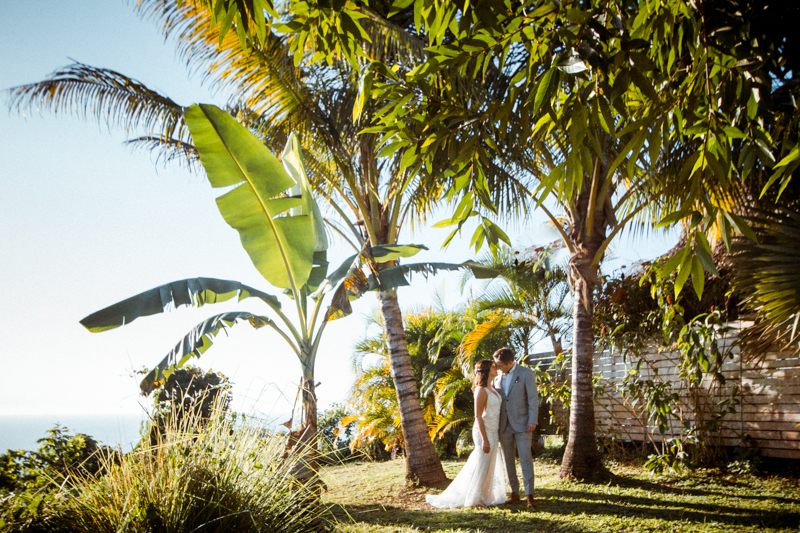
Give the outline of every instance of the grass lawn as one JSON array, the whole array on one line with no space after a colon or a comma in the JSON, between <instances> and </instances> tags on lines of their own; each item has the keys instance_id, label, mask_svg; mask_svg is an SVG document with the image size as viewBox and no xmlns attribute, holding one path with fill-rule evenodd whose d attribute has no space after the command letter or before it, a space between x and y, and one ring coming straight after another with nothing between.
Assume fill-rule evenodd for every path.
<instances>
[{"instance_id":1,"label":"grass lawn","mask_svg":"<svg viewBox=\"0 0 800 533\"><path fill-rule=\"evenodd\" d=\"M410 488L404 487L404 462L400 460L381 463L357 463L326 468L322 476L329 487L323 498L338 521L335 531L344 533L383 532L439 532L540 531L557 532L623 531L630 532L737 531L797 531L800 527L800 481L796 479L742 475L723 475L713 471L701 471L683 477L651 476L640 468L631 466L611 466L615 478L609 484L593 485L563 481L558 478L558 465L539 462L535 465L538 506L532 513L523 505L506 505L485 509L436 510L425 503L425 494L442 492L438 489ZM443 463L449 478L453 479L465 462L454 461Z\"/></svg>"}]
</instances>

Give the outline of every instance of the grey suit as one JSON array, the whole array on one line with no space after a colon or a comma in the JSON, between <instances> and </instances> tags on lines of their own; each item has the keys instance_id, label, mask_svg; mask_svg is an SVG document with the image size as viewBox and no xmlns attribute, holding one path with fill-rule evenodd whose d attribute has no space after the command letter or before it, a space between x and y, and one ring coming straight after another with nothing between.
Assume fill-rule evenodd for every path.
<instances>
[{"instance_id":1,"label":"grey suit","mask_svg":"<svg viewBox=\"0 0 800 533\"><path fill-rule=\"evenodd\" d=\"M534 472L531 452L532 434L527 431L527 424L538 424L538 396L535 376L530 368L524 367L516 363L510 372L509 381L505 391L502 385L501 375L497 377L494 383L495 388L500 392L503 402L501 407L499 431L499 438L505 461L509 484L513 493L519 494L519 482L516 474L515 459L515 447L520 459L520 464L523 476L523 482L526 495L532 495L534 488Z\"/></svg>"}]
</instances>

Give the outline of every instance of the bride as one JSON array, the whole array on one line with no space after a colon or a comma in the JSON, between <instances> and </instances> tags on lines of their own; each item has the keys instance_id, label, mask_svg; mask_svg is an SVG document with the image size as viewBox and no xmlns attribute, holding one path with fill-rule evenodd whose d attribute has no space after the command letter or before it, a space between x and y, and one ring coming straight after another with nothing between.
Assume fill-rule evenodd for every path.
<instances>
[{"instance_id":1,"label":"bride","mask_svg":"<svg viewBox=\"0 0 800 533\"><path fill-rule=\"evenodd\" d=\"M473 388L475 407L475 423L473 427L473 439L475 447L464 467L445 491L438 495L426 495L426 502L438 508L480 507L506 503L506 477L503 458L498 442L499 417L502 401L499 393L493 388L492 383L497 373L497 368L492 360L481 360L476 363Z\"/></svg>"}]
</instances>

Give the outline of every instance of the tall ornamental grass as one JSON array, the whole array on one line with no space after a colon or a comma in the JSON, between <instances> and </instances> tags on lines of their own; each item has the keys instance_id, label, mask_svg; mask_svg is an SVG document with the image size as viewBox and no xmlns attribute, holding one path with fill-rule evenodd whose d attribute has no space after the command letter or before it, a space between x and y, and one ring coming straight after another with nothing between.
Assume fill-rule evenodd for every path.
<instances>
[{"instance_id":1,"label":"tall ornamental grass","mask_svg":"<svg viewBox=\"0 0 800 533\"><path fill-rule=\"evenodd\" d=\"M285 458L285 436L223 422L197 424L188 419L167 425L152 445L143 441L139 448L123 456L106 456L101 459L104 463L104 475L73 477L66 481L36 523L17 531L166 533L259 532L282 533L309 531L319 527L321 510L317 493L309 482L300 481L292 475L299 453Z\"/></svg>"}]
</instances>

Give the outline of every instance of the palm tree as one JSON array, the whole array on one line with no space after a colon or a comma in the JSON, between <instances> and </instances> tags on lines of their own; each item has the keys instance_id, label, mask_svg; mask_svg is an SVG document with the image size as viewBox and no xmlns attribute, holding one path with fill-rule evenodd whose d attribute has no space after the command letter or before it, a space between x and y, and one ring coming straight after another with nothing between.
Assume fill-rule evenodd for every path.
<instances>
[{"instance_id":1,"label":"palm tree","mask_svg":"<svg viewBox=\"0 0 800 533\"><path fill-rule=\"evenodd\" d=\"M571 333L570 310L570 294L565 267L554 262L554 254L560 247L560 242L549 245L535 248L530 256L520 261L517 254L504 246L499 254L485 257L480 261L483 265L501 270L499 278L485 287L474 303L478 310L491 313L490 318L469 333L464 340L461 351L472 353L489 334L498 330L509 330L510 344L525 361L530 354L530 346L542 338L548 339L553 347L554 354L557 358L563 351L564 339Z\"/></svg>"},{"instance_id":2,"label":"palm tree","mask_svg":"<svg viewBox=\"0 0 800 533\"><path fill-rule=\"evenodd\" d=\"M770 350L777 349L800 350L800 271L797 267L800 256L800 184L793 181L786 187L780 196L770 190L763 198L756 198L759 187L744 188L739 202L742 213L750 223L757 237L757 241L741 238L734 241L730 259L737 267L733 269L734 287L742 293L744 304L755 312L754 324L743 332L743 339L747 346L747 354L752 357L760 357Z\"/></svg>"},{"instance_id":3,"label":"palm tree","mask_svg":"<svg viewBox=\"0 0 800 533\"><path fill-rule=\"evenodd\" d=\"M512 13L463 13L456 39L438 41L434 71L493 73L475 77L474 84L498 95L495 101L476 100L463 90L431 84L431 76L407 76L399 81L390 79L376 90L377 97L405 102L407 109L389 108L380 120L386 137L425 133L434 140L425 155L451 163L455 194L463 201L450 223L460 227L470 218L494 209L482 193L490 180L486 160L499 159L526 183L531 194L523 207L542 211L551 221L569 255L568 274L573 300L571 407L569 440L560 475L582 479L604 472L596 445L592 380L594 342L592 330L594 292L598 282L599 266L610 244L624 229L653 227L657 223L675 221L696 210L692 226L714 224L714 214L740 228L740 219L725 210L727 175L718 171L716 156L707 156L708 151L724 152L723 144L709 146L683 137L660 97L682 99L685 90L666 84L665 95L654 95L654 64L666 65L668 49L659 48L655 59L635 51L645 40L632 41L633 26L654 23L655 18L642 20L611 6L583 10L578 23L566 9L545 3L530 12L525 6ZM703 268L714 271L705 234L699 227L691 233L692 241L674 263L666 265L665 273L678 269L678 291L691 275L695 291L702 292ZM451 12L424 20L432 34L445 29L458 7L451 7ZM475 139L471 151L482 156L469 158L459 146L464 136ZM669 63L684 65L692 59L684 56ZM557 30L562 27L585 28L577 33ZM596 31L616 38L599 39ZM500 68L491 71L500 58Z\"/></svg>"},{"instance_id":4,"label":"palm tree","mask_svg":"<svg viewBox=\"0 0 800 533\"><path fill-rule=\"evenodd\" d=\"M404 284L404 274L389 271L406 252L398 252L387 262L370 255L372 250L387 244L394 245L405 224L421 223L442 192L442 182L422 168L422 161L409 166L405 152L379 148L375 134L362 134L380 103L363 101L358 92L359 74L349 62L337 61L324 65L310 63L296 48L292 37L268 31L264 39L242 40L234 31L221 35L205 2L184 2L180 5L166 0L142 0L136 9L160 24L166 36L178 35L177 47L191 68L205 71L207 81L233 90L228 112L252 130L273 151L284 145L290 133L296 131L302 139L310 184L335 216L326 218L328 228L367 254L377 285L406 448L407 478L425 484L439 485L446 478L428 434L409 357L396 290L390 287ZM44 81L11 89L12 106L49 109L55 112L80 112L128 130L141 128L146 132L130 141L134 145L156 150L164 160L177 159L190 166L197 162L197 150L191 141L181 106L140 83L114 71L74 63ZM414 62L425 56L422 43L388 18L374 17L365 26L373 38L365 53L388 63ZM405 266L405 274L415 269L426 273L436 269L466 266L439 264L432 266ZM347 297L338 300L346 306Z\"/></svg>"}]
</instances>

